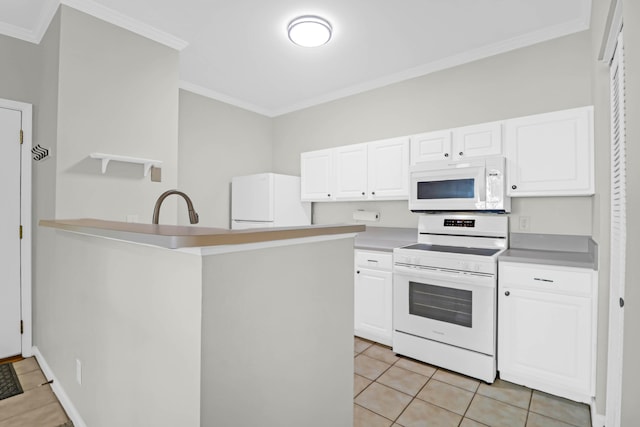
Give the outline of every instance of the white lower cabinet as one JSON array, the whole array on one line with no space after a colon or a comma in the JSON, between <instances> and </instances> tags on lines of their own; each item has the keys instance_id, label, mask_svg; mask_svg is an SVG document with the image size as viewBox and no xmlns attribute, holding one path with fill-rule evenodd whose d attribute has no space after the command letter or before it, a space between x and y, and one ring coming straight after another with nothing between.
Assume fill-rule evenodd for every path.
<instances>
[{"instance_id":1,"label":"white lower cabinet","mask_svg":"<svg viewBox=\"0 0 640 427\"><path fill-rule=\"evenodd\" d=\"M507 262L499 261L498 319L498 370L502 379L573 400L589 403L595 394L595 377L597 298L597 272L587 269Z\"/></svg>"},{"instance_id":2,"label":"white lower cabinet","mask_svg":"<svg viewBox=\"0 0 640 427\"><path fill-rule=\"evenodd\" d=\"M354 311L354 335L377 342L386 345L392 345L392 254L385 252L355 250L354 295L355 304Z\"/></svg>"}]
</instances>

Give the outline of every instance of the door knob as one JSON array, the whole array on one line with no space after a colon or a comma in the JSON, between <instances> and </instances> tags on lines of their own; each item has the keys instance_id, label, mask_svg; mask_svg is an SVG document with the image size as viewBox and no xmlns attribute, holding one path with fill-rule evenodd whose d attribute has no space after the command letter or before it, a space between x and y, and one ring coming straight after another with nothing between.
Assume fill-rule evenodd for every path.
<instances>
[{"instance_id":1,"label":"door knob","mask_svg":"<svg viewBox=\"0 0 640 427\"><path fill-rule=\"evenodd\" d=\"M463 152L462 151L458 153L460 154L458 155L463 156Z\"/></svg>"},{"instance_id":2,"label":"door knob","mask_svg":"<svg viewBox=\"0 0 640 427\"><path fill-rule=\"evenodd\" d=\"M360 273L359 269L358 271L356 271L357 274L361 274Z\"/></svg>"},{"instance_id":3,"label":"door knob","mask_svg":"<svg viewBox=\"0 0 640 427\"><path fill-rule=\"evenodd\" d=\"M505 291L505 296L509 296L510 294L510 292L509 291Z\"/></svg>"},{"instance_id":4,"label":"door knob","mask_svg":"<svg viewBox=\"0 0 640 427\"><path fill-rule=\"evenodd\" d=\"M512 185L512 187L510 187L514 190L517 189L517 185Z\"/></svg>"},{"instance_id":5,"label":"door knob","mask_svg":"<svg viewBox=\"0 0 640 427\"><path fill-rule=\"evenodd\" d=\"M448 157L450 155L448 153L444 153L444 157Z\"/></svg>"}]
</instances>

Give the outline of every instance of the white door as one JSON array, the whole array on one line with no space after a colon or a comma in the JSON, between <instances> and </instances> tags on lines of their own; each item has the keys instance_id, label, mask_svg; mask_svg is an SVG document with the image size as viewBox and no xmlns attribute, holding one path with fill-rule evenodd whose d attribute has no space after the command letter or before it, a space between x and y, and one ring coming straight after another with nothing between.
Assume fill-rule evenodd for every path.
<instances>
[{"instance_id":1,"label":"white door","mask_svg":"<svg viewBox=\"0 0 640 427\"><path fill-rule=\"evenodd\" d=\"M333 149L327 149L310 152L301 153L301 201L325 201L332 200L333 184Z\"/></svg>"},{"instance_id":2,"label":"white door","mask_svg":"<svg viewBox=\"0 0 640 427\"><path fill-rule=\"evenodd\" d=\"M392 272L361 268L356 265L356 271L354 295L355 305L354 315L355 327L355 335L391 346L392 336Z\"/></svg>"},{"instance_id":3,"label":"white door","mask_svg":"<svg viewBox=\"0 0 640 427\"><path fill-rule=\"evenodd\" d=\"M355 144L336 148L334 152L335 172L336 177L335 196L336 200L357 200L366 198L367 184L367 144Z\"/></svg>"},{"instance_id":4,"label":"white door","mask_svg":"<svg viewBox=\"0 0 640 427\"><path fill-rule=\"evenodd\" d=\"M449 130L437 131L411 136L411 165L428 161L451 159L452 138L450 129Z\"/></svg>"},{"instance_id":5,"label":"white door","mask_svg":"<svg viewBox=\"0 0 640 427\"><path fill-rule=\"evenodd\" d=\"M232 220L241 221L261 221L270 222L274 221L274 175L270 173L236 177L232 177L232 198L231 202L232 210Z\"/></svg>"},{"instance_id":6,"label":"white door","mask_svg":"<svg viewBox=\"0 0 640 427\"><path fill-rule=\"evenodd\" d=\"M20 144L21 112L0 107L0 182L2 186L2 202L0 210L0 358L21 354L21 336L20 325L21 315L20 254L20 199L21 153Z\"/></svg>"},{"instance_id":7,"label":"white door","mask_svg":"<svg viewBox=\"0 0 640 427\"><path fill-rule=\"evenodd\" d=\"M371 199L384 200L408 200L409 196L409 141L407 137L384 140L369 143L368 148L368 197Z\"/></svg>"},{"instance_id":8,"label":"white door","mask_svg":"<svg viewBox=\"0 0 640 427\"><path fill-rule=\"evenodd\" d=\"M626 149L625 118L625 94L623 34L620 30L617 44L610 67L611 131L611 229L609 306L608 347L606 407L606 425L612 427L619 427L621 423L621 413L624 335L624 304L627 260L626 253L627 237L626 216Z\"/></svg>"},{"instance_id":9,"label":"white door","mask_svg":"<svg viewBox=\"0 0 640 427\"><path fill-rule=\"evenodd\" d=\"M453 129L453 135L453 158L459 160L472 157L498 155L502 154L502 122L493 122Z\"/></svg>"},{"instance_id":10,"label":"white door","mask_svg":"<svg viewBox=\"0 0 640 427\"><path fill-rule=\"evenodd\" d=\"M579 108L507 120L505 127L505 150L507 161L508 195L513 197L530 196L557 196L590 195L594 193L593 156L593 140L592 123L593 107Z\"/></svg>"},{"instance_id":11,"label":"white door","mask_svg":"<svg viewBox=\"0 0 640 427\"><path fill-rule=\"evenodd\" d=\"M499 300L498 345L498 368L502 379L577 400L577 396L583 397L582 401L588 400L591 395L592 361L591 357L592 351L592 300L587 297L538 292L513 288L507 285L500 288ZM566 395L566 391L577 394Z\"/></svg>"}]
</instances>

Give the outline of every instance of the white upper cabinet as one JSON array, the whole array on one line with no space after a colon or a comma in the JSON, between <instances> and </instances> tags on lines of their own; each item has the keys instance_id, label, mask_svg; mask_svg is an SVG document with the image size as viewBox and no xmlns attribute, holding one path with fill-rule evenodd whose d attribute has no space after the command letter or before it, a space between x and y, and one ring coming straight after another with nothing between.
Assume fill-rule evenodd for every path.
<instances>
[{"instance_id":1,"label":"white upper cabinet","mask_svg":"<svg viewBox=\"0 0 640 427\"><path fill-rule=\"evenodd\" d=\"M476 125L453 129L453 158L457 160L473 157L498 155L502 155L502 126L503 122L490 122Z\"/></svg>"},{"instance_id":2,"label":"white upper cabinet","mask_svg":"<svg viewBox=\"0 0 640 427\"><path fill-rule=\"evenodd\" d=\"M407 200L409 195L409 137L403 137L338 147L331 149L301 153L301 200L306 201L346 201L369 200Z\"/></svg>"},{"instance_id":3,"label":"white upper cabinet","mask_svg":"<svg viewBox=\"0 0 640 427\"><path fill-rule=\"evenodd\" d=\"M409 193L409 138L403 137L372 142L368 144L368 198L378 200L404 200L408 199Z\"/></svg>"},{"instance_id":4,"label":"white upper cabinet","mask_svg":"<svg viewBox=\"0 0 640 427\"><path fill-rule=\"evenodd\" d=\"M451 159L455 160L483 156L502 155L502 122L491 122L481 124L439 131L425 133L411 136L411 165L423 162Z\"/></svg>"},{"instance_id":5,"label":"white upper cabinet","mask_svg":"<svg viewBox=\"0 0 640 427\"><path fill-rule=\"evenodd\" d=\"M367 144L356 144L334 148L335 177L335 200L354 200L367 198L367 164L368 160L367 153Z\"/></svg>"},{"instance_id":6,"label":"white upper cabinet","mask_svg":"<svg viewBox=\"0 0 640 427\"><path fill-rule=\"evenodd\" d=\"M569 196L594 194L593 123L593 106L573 109L507 120L505 126L505 132L507 167L507 194L513 197L526 196Z\"/></svg>"},{"instance_id":7,"label":"white upper cabinet","mask_svg":"<svg viewBox=\"0 0 640 427\"><path fill-rule=\"evenodd\" d=\"M333 149L326 149L301 154L301 201L327 201L333 199L334 176L333 165Z\"/></svg>"},{"instance_id":8,"label":"white upper cabinet","mask_svg":"<svg viewBox=\"0 0 640 427\"><path fill-rule=\"evenodd\" d=\"M445 130L418 134L410 137L411 145L411 166L418 163L452 158L451 154L452 146L452 134L451 130Z\"/></svg>"}]
</instances>

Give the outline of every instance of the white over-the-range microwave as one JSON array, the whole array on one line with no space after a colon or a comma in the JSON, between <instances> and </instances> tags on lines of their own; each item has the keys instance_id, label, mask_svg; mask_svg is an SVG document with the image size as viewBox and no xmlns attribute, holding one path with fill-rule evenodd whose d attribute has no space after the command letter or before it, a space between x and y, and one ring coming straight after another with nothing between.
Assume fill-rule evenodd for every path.
<instances>
[{"instance_id":1,"label":"white over-the-range microwave","mask_svg":"<svg viewBox=\"0 0 640 427\"><path fill-rule=\"evenodd\" d=\"M418 212L451 211L481 211L503 213L508 213L511 209L510 197L506 196L505 158L500 156L495 156L459 161L441 161L420 163L413 166L410 170L410 192L409 207L411 211Z\"/></svg>"}]
</instances>

